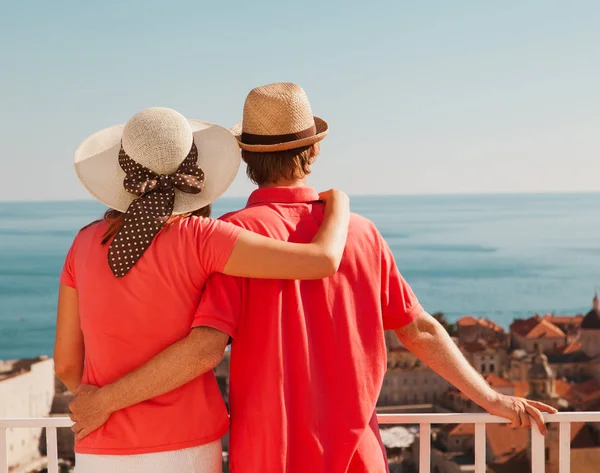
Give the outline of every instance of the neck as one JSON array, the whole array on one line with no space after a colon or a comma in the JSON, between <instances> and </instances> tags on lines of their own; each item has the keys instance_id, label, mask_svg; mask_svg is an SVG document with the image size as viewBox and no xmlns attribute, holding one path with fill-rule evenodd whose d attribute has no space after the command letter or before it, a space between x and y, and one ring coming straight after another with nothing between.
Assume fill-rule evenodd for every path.
<instances>
[{"instance_id":1,"label":"neck","mask_svg":"<svg viewBox=\"0 0 600 473\"><path fill-rule=\"evenodd\" d=\"M282 179L275 182L262 185L259 186L259 188L288 187L302 187L307 185L306 177L301 179L287 180Z\"/></svg>"}]
</instances>

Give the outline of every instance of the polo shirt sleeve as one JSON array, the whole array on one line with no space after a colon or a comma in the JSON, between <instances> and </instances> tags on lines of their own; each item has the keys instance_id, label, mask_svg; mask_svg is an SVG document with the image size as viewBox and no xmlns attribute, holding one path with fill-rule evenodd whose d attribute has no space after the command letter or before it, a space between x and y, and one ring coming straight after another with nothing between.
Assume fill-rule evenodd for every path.
<instances>
[{"instance_id":1,"label":"polo shirt sleeve","mask_svg":"<svg viewBox=\"0 0 600 473\"><path fill-rule=\"evenodd\" d=\"M64 263L60 277L60 283L72 288L76 288L75 265L75 253L77 238L73 242L73 243L68 252Z\"/></svg>"},{"instance_id":2,"label":"polo shirt sleeve","mask_svg":"<svg viewBox=\"0 0 600 473\"><path fill-rule=\"evenodd\" d=\"M242 279L218 273L214 273L208 280L193 320L192 327L208 326L227 334L232 338L235 338L242 307Z\"/></svg>"},{"instance_id":3,"label":"polo shirt sleeve","mask_svg":"<svg viewBox=\"0 0 600 473\"><path fill-rule=\"evenodd\" d=\"M218 220L207 218L199 219L201 223L200 232L195 238L197 249L201 264L205 271L207 276L217 272L222 272L236 243L242 229L230 223Z\"/></svg>"},{"instance_id":4,"label":"polo shirt sleeve","mask_svg":"<svg viewBox=\"0 0 600 473\"><path fill-rule=\"evenodd\" d=\"M392 252L387 243L380 234L381 248L381 299L384 330L394 330L402 327L412 322L424 311L416 296L407 282L403 278L398 269Z\"/></svg>"}]
</instances>

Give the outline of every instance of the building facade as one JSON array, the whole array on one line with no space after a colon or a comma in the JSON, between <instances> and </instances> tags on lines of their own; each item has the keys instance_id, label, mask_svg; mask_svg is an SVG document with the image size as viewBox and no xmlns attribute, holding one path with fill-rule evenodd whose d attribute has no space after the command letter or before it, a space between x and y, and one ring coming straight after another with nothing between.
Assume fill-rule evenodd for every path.
<instances>
[{"instance_id":1,"label":"building facade","mask_svg":"<svg viewBox=\"0 0 600 473\"><path fill-rule=\"evenodd\" d=\"M45 357L38 358L1 362L0 367L0 418L11 418L46 417L50 412L54 395L55 381L53 360ZM36 429L7 429L7 455L9 470L22 468L36 463L40 457L40 442L42 431L41 427Z\"/></svg>"}]
</instances>

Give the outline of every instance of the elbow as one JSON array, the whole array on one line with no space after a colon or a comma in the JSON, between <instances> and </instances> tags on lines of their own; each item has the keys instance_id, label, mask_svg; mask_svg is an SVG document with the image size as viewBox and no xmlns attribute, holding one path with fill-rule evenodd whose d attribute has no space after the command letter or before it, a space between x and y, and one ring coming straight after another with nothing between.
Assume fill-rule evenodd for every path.
<instances>
[{"instance_id":1,"label":"elbow","mask_svg":"<svg viewBox=\"0 0 600 473\"><path fill-rule=\"evenodd\" d=\"M342 254L332 253L325 253L324 258L324 265L323 269L324 275L323 277L328 277L334 275L339 269L341 262L342 258Z\"/></svg>"},{"instance_id":2,"label":"elbow","mask_svg":"<svg viewBox=\"0 0 600 473\"><path fill-rule=\"evenodd\" d=\"M70 362L63 362L55 360L54 371L56 375L63 383L68 384L71 380L79 378L82 370L80 365Z\"/></svg>"},{"instance_id":3,"label":"elbow","mask_svg":"<svg viewBox=\"0 0 600 473\"><path fill-rule=\"evenodd\" d=\"M210 358L210 369L213 369L217 367L222 361L224 357L224 352L225 351L221 350L219 351L215 351L211 357Z\"/></svg>"},{"instance_id":4,"label":"elbow","mask_svg":"<svg viewBox=\"0 0 600 473\"><path fill-rule=\"evenodd\" d=\"M192 375L196 377L200 376L212 370L218 366L222 361L224 357L224 350L214 350L209 353L204 352L198 359L198 363L196 363Z\"/></svg>"}]
</instances>

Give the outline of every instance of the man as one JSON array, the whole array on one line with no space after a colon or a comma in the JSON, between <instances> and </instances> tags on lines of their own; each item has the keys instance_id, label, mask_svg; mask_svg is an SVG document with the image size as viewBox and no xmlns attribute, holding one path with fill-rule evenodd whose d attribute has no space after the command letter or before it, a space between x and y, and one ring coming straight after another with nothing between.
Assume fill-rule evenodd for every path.
<instances>
[{"instance_id":1,"label":"man","mask_svg":"<svg viewBox=\"0 0 600 473\"><path fill-rule=\"evenodd\" d=\"M385 451L380 439L375 408L386 367L385 329L395 330L402 344L487 411L510 419L515 427L531 427L530 415L545 433L541 412L555 412L547 405L495 393L468 363L440 324L423 310L412 291L398 271L390 249L372 223L357 215L351 216L347 245L339 272L328 279L313 281L248 280L217 275L210 279L198 309L190 336L158 355L136 371L103 388L83 387L73 404L74 430L82 437L103 423L113 411L172 390L210 368L221 355L230 336L231 340L230 406L231 412L230 459L233 473L277 472L360 473L387 471ZM223 217L234 224L281 240L309 242L315 234L324 215L315 190L306 186L306 178L328 128L326 121L313 116L305 92L293 83L265 85L251 91L245 103L243 121L232 130L239 140L249 177L260 186L250 197L246 208Z\"/></svg>"}]
</instances>

